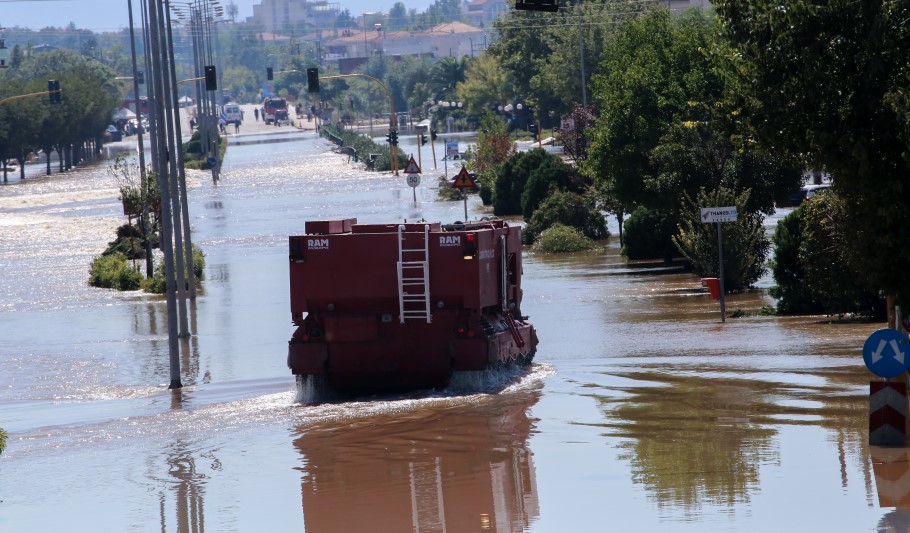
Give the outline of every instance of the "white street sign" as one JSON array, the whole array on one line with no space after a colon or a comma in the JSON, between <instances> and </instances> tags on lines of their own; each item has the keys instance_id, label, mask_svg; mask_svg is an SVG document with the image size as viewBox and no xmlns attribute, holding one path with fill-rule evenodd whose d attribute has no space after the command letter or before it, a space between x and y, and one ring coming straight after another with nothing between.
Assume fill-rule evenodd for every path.
<instances>
[{"instance_id":1,"label":"white street sign","mask_svg":"<svg viewBox=\"0 0 910 533\"><path fill-rule=\"evenodd\" d=\"M701 220L705 223L728 222L735 222L737 219L737 207L735 206L725 207L701 208Z\"/></svg>"},{"instance_id":2,"label":"white street sign","mask_svg":"<svg viewBox=\"0 0 910 533\"><path fill-rule=\"evenodd\" d=\"M412 187L417 187L420 183L421 180L419 175L417 174L408 174L406 180L407 178L407 184Z\"/></svg>"}]
</instances>

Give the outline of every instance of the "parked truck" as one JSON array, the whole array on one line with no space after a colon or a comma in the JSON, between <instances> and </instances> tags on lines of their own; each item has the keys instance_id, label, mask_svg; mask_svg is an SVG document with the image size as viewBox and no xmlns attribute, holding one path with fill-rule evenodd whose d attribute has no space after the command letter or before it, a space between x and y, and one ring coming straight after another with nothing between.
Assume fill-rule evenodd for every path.
<instances>
[{"instance_id":1,"label":"parked truck","mask_svg":"<svg viewBox=\"0 0 910 533\"><path fill-rule=\"evenodd\" d=\"M290 123L288 113L287 102L284 98L278 97L268 97L263 100L262 111L263 120L268 125L274 124L278 125Z\"/></svg>"}]
</instances>

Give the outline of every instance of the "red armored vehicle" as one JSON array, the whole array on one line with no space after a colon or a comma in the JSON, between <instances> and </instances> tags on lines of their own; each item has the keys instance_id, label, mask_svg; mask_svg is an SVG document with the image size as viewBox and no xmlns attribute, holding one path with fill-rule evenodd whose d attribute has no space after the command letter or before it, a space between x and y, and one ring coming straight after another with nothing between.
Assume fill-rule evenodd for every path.
<instances>
[{"instance_id":1,"label":"red armored vehicle","mask_svg":"<svg viewBox=\"0 0 910 533\"><path fill-rule=\"evenodd\" d=\"M510 363L529 366L539 342L534 329L520 313L522 272L520 228L498 220L443 225L439 223L357 224L355 219L306 222L305 235L289 237L291 313L297 329L289 343L288 366L301 382L306 376L323 376L332 388L342 391L374 391L445 387L454 371L479 371Z\"/></svg>"}]
</instances>

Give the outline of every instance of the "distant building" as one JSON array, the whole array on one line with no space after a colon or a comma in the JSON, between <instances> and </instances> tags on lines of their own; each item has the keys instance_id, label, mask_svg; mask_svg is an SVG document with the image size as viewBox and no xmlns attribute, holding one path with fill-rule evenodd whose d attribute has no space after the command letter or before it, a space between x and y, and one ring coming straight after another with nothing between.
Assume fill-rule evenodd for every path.
<instances>
[{"instance_id":1,"label":"distant building","mask_svg":"<svg viewBox=\"0 0 910 533\"><path fill-rule=\"evenodd\" d=\"M455 22L438 25L426 31L407 31L387 32L378 21L373 29L369 29L365 32L357 30L344 30L341 36L324 43L325 59L338 62L342 72L354 68L371 57L380 55L391 56L427 56L435 58L446 57L453 57L457 59L468 56L488 39L484 30L461 22Z\"/></svg>"},{"instance_id":2,"label":"distant building","mask_svg":"<svg viewBox=\"0 0 910 533\"><path fill-rule=\"evenodd\" d=\"M299 29L318 29L334 28L339 12L339 4L325 0L262 0L260 4L253 6L253 14L252 21L262 26L266 31L276 33Z\"/></svg>"},{"instance_id":3,"label":"distant building","mask_svg":"<svg viewBox=\"0 0 910 533\"><path fill-rule=\"evenodd\" d=\"M503 0L470 0L463 4L463 14L465 22L474 26L481 28L488 28L501 14L510 10L512 7Z\"/></svg>"}]
</instances>

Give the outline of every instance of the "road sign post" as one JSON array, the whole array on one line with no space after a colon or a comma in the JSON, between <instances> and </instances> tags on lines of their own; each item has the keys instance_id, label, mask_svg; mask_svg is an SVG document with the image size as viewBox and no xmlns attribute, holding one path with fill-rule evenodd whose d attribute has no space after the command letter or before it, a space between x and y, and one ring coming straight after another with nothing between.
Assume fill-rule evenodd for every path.
<instances>
[{"instance_id":1,"label":"road sign post","mask_svg":"<svg viewBox=\"0 0 910 533\"><path fill-rule=\"evenodd\" d=\"M418 164L414 159L412 154L409 160L404 171L407 175L406 182L412 189L414 203L417 204L416 195L416 188L420 183L420 176L421 170Z\"/></svg>"},{"instance_id":2,"label":"road sign post","mask_svg":"<svg viewBox=\"0 0 910 533\"><path fill-rule=\"evenodd\" d=\"M452 188L461 190L463 197L464 204L465 222L468 218L467 207L467 189L472 189L476 188L476 183L473 175L468 172L465 166L462 166L461 170L457 176L453 179Z\"/></svg>"},{"instance_id":3,"label":"road sign post","mask_svg":"<svg viewBox=\"0 0 910 533\"><path fill-rule=\"evenodd\" d=\"M737 206L726 206L728 207L705 208L701 208L701 220L706 223L717 223L719 272L718 279L720 295L720 303L721 323L725 322L725 294L723 262L723 235L721 222L735 222L737 219Z\"/></svg>"}]
</instances>

